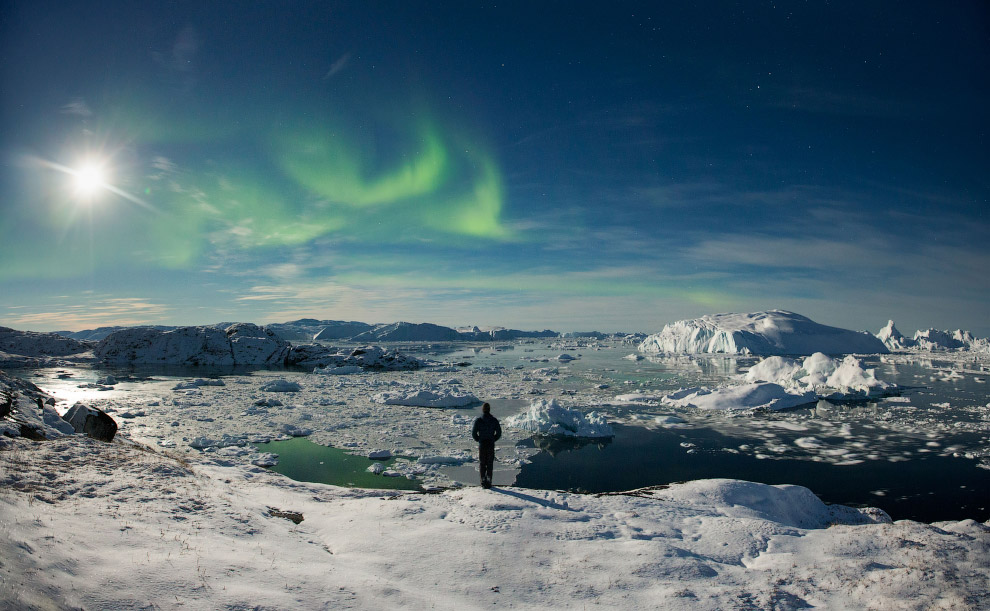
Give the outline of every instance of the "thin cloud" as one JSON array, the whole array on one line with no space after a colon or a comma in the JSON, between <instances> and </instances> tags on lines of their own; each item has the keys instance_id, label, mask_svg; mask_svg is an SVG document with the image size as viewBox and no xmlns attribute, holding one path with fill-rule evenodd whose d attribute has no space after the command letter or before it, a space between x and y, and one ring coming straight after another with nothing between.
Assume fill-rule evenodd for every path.
<instances>
[{"instance_id":1,"label":"thin cloud","mask_svg":"<svg viewBox=\"0 0 990 611\"><path fill-rule=\"evenodd\" d=\"M86 117L90 117L94 114L85 101L81 98L76 98L61 107L61 113L64 114Z\"/></svg>"},{"instance_id":2,"label":"thin cloud","mask_svg":"<svg viewBox=\"0 0 990 611\"><path fill-rule=\"evenodd\" d=\"M346 68L350 61L351 54L349 51L332 63L329 69L323 77L323 80L328 80Z\"/></svg>"}]
</instances>

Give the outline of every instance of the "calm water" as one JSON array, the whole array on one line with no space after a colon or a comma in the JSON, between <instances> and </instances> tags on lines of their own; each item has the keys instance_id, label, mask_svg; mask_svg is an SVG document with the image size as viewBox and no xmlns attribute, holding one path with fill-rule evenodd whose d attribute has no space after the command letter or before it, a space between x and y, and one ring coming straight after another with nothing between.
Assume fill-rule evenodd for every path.
<instances>
[{"instance_id":1,"label":"calm water","mask_svg":"<svg viewBox=\"0 0 990 611\"><path fill-rule=\"evenodd\" d=\"M315 444L299 436L289 440L255 444L260 452L270 452L279 455L279 463L270 469L299 481L315 482L347 487L416 490L420 489L420 484L416 481L401 477L393 477L378 475L368 472L367 468L375 463L382 463L386 468L398 459L378 460L371 460L365 457L349 454L340 449Z\"/></svg>"},{"instance_id":2,"label":"calm water","mask_svg":"<svg viewBox=\"0 0 990 611\"><path fill-rule=\"evenodd\" d=\"M810 488L825 502L856 506L871 506L883 508L895 519L912 519L926 522L970 518L985 521L990 518L990 471L976 467L977 460L937 456L920 457L898 462L879 460L844 466L793 459L763 459L725 452L724 448L736 447L747 440L728 437L711 430L659 431L616 425L616 437L609 443L550 443L523 468L515 480L520 487L588 492L620 491L653 485L707 478L732 478L772 484L797 484ZM692 443L694 452L687 453L681 443ZM545 442L529 440L523 444L530 446Z\"/></svg>"}]
</instances>

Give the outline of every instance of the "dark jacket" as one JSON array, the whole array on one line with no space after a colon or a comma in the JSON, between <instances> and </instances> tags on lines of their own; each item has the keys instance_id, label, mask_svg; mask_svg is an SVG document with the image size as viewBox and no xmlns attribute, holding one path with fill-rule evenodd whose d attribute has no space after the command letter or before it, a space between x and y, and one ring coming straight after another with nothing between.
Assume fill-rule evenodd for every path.
<instances>
[{"instance_id":1,"label":"dark jacket","mask_svg":"<svg viewBox=\"0 0 990 611\"><path fill-rule=\"evenodd\" d=\"M488 441L494 442L501 438L502 432L500 424L496 418L490 414L485 414L475 420L472 431L472 436L474 440L479 442Z\"/></svg>"}]
</instances>

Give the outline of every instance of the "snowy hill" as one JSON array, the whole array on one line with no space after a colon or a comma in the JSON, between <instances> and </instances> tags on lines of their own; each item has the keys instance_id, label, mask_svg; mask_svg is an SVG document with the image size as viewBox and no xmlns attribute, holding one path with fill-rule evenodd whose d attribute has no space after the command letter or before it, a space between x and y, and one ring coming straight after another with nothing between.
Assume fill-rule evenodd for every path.
<instances>
[{"instance_id":1,"label":"snowy hill","mask_svg":"<svg viewBox=\"0 0 990 611\"><path fill-rule=\"evenodd\" d=\"M810 490L797 486L773 486L728 479L696 481L618 495L587 495L497 486L490 491L475 487L424 494L355 489L297 482L251 465L237 465L227 458L177 459L124 439L108 444L74 434L43 443L6 439L13 451L0 452L0 514L6 518L0 533L0 608L366 609L597 608L625 609L978 608L988 595L987 557L990 527L971 520L930 525L908 520L892 523L882 511L823 504Z\"/></svg>"},{"instance_id":2,"label":"snowy hill","mask_svg":"<svg viewBox=\"0 0 990 611\"><path fill-rule=\"evenodd\" d=\"M882 342L871 334L822 325L796 313L782 310L742 314L735 313L708 315L696 319L680 321L666 325L661 332L648 336L639 346L640 351L648 353L711 353L777 355L810 355L816 352L832 354L861 353L887 353L888 349Z\"/></svg>"}]
</instances>

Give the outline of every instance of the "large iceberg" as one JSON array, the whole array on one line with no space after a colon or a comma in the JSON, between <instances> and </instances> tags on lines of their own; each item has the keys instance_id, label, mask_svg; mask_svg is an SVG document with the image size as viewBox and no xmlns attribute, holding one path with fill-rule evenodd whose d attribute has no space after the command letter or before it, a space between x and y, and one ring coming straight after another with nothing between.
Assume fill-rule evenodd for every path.
<instances>
[{"instance_id":1,"label":"large iceberg","mask_svg":"<svg viewBox=\"0 0 990 611\"><path fill-rule=\"evenodd\" d=\"M213 326L189 326L167 331L149 327L126 328L112 333L98 343L93 353L100 361L116 363L162 364L194 366L273 365L284 365L290 349L289 344L269 329L250 323L238 323L227 327Z\"/></svg>"},{"instance_id":2,"label":"large iceberg","mask_svg":"<svg viewBox=\"0 0 990 611\"><path fill-rule=\"evenodd\" d=\"M614 433L604 416L594 411L586 413L559 405L555 399L536 399L527 410L505 420L508 427L529 431L539 435L580 438L598 438L613 437Z\"/></svg>"},{"instance_id":3,"label":"large iceberg","mask_svg":"<svg viewBox=\"0 0 990 611\"><path fill-rule=\"evenodd\" d=\"M43 333L27 331L21 331L5 327L0 327L0 352L32 357L43 356L65 356L78 354L88 351L92 346L76 339L68 338L56 333Z\"/></svg>"},{"instance_id":4,"label":"large iceberg","mask_svg":"<svg viewBox=\"0 0 990 611\"><path fill-rule=\"evenodd\" d=\"M897 351L911 350L933 352L944 352L955 351L985 353L990 353L990 339L974 337L969 331L958 329L953 332L945 331L932 328L925 330L918 330L912 339L907 338L896 329L894 321L890 320L876 335L890 350Z\"/></svg>"},{"instance_id":5,"label":"large iceberg","mask_svg":"<svg viewBox=\"0 0 990 611\"><path fill-rule=\"evenodd\" d=\"M888 353L887 347L873 335L820 324L798 314L781 309L747 314L725 314L707 315L697 319L680 321L666 325L661 332L648 336L639 346L639 351L647 353L715 353L771 355L808 355L818 352L833 354L862 353Z\"/></svg>"}]
</instances>

